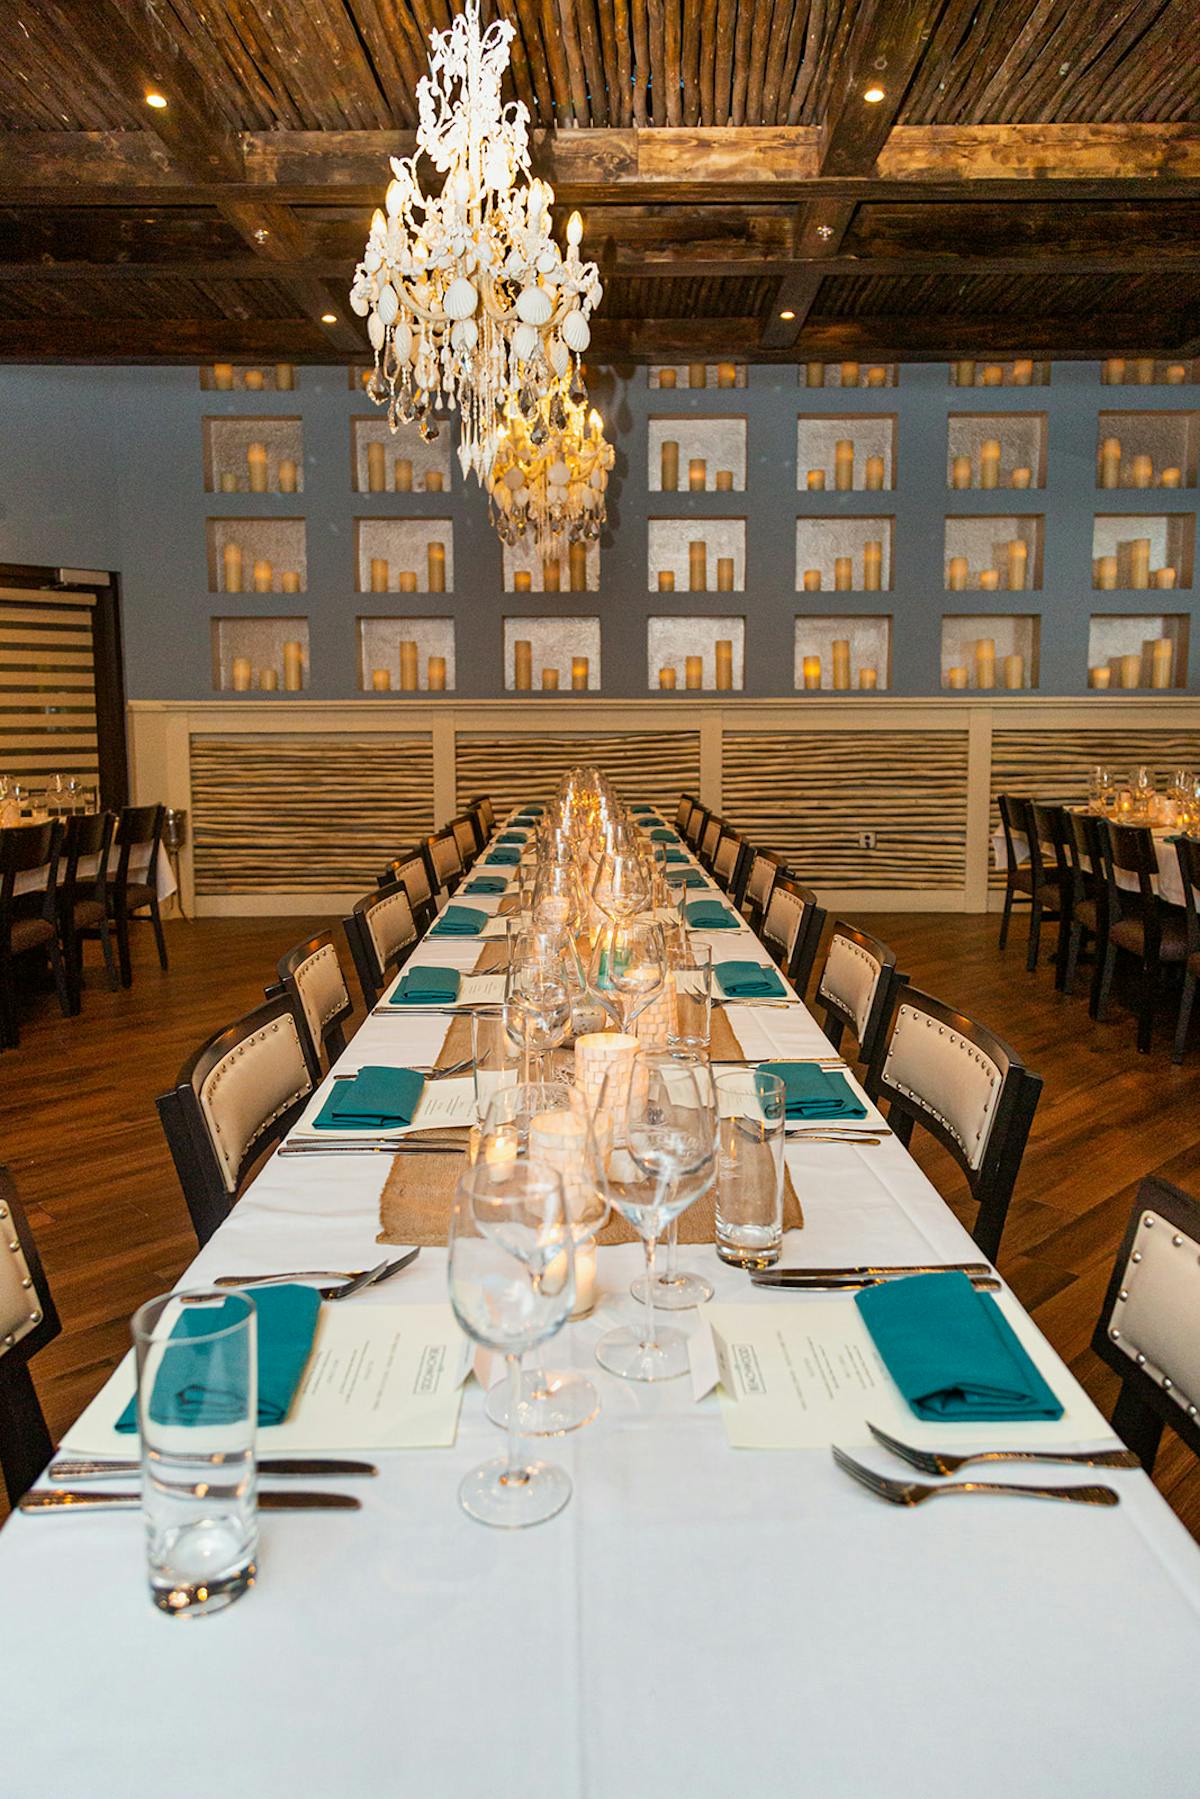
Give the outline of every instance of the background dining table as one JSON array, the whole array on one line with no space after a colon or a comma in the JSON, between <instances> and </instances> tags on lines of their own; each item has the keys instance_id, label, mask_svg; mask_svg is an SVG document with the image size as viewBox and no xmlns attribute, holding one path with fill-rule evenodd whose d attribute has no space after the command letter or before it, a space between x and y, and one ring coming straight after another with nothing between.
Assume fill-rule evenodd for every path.
<instances>
[{"instance_id":1,"label":"background dining table","mask_svg":"<svg viewBox=\"0 0 1200 1799\"><path fill-rule=\"evenodd\" d=\"M695 1401L688 1379L647 1386L610 1377L594 1363L593 1343L616 1319L633 1317L638 1245L600 1249L598 1309L547 1345L548 1364L584 1368L600 1387L602 1412L588 1427L536 1447L569 1470L574 1497L551 1523L509 1535L474 1524L455 1501L462 1473L502 1443L470 1380L453 1449L378 1452L379 1480L357 1484L361 1513L263 1517L259 1585L227 1613L186 1623L165 1620L147 1596L142 1525L137 1515L15 1517L0 1534L1 1676L11 1721L0 1768L0 1792L39 1793L51 1776L92 1799L259 1799L295 1791L368 1799L406 1792L455 1799L502 1787L522 1799L936 1796L1194 1795L1200 1763L1200 1553L1142 1471L1086 1471L1120 1493L1113 1510L982 1496L909 1510L881 1503L838 1471L827 1450L732 1450L715 1395ZM876 1146L789 1140L785 1158L804 1211L804 1229L785 1238L784 1263L815 1265L979 1260L977 1248L905 1149L887 1136ZM388 1156L273 1156L181 1280L195 1286L226 1272L373 1265ZM432 1062L450 1021L427 1014L368 1017L338 1064ZM799 1004L732 1012L745 1054L829 1054L815 1019ZM446 1298L446 1251L427 1247L411 1270L353 1305L429 1304ZM681 1250L682 1265L704 1269L721 1301L785 1308L822 1302L760 1290L701 1245ZM470 969L479 943L452 939L422 943L419 961ZM754 935L722 933L719 954L768 960ZM1081 1471L1046 1465L1038 1479L1074 1485ZM1063 1386L1071 1377L1043 1343L1043 1364ZM702 1310L671 1320L697 1330ZM994 1478L1020 1481L1016 1463Z\"/></svg>"},{"instance_id":2,"label":"background dining table","mask_svg":"<svg viewBox=\"0 0 1200 1799\"><path fill-rule=\"evenodd\" d=\"M1158 869L1156 880L1159 897L1165 902L1182 907L1185 903L1182 875L1174 841L1181 827L1161 825L1151 827ZM1001 872L1008 867L1007 847L1003 831L997 829L992 838L995 867ZM1019 862L1027 862L1029 854L1028 838L1022 833L1013 831L1013 847ZM1137 891L1137 877L1124 870L1116 870L1117 885ZM1047 850L1047 867L1053 867L1053 852Z\"/></svg>"}]
</instances>

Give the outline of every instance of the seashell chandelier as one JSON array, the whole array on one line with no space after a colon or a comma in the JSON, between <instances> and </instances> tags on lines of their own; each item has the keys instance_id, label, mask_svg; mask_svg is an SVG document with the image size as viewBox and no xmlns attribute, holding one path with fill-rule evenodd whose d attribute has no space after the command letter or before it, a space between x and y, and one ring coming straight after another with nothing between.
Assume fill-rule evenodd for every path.
<instances>
[{"instance_id":1,"label":"seashell chandelier","mask_svg":"<svg viewBox=\"0 0 1200 1799\"><path fill-rule=\"evenodd\" d=\"M514 402L508 408L487 482L492 520L503 543L513 546L526 534L542 557L560 555L563 541L592 541L598 539L606 519L606 487L614 459L613 447L605 438L600 414L574 398L561 378L544 394L532 423Z\"/></svg>"},{"instance_id":2,"label":"seashell chandelier","mask_svg":"<svg viewBox=\"0 0 1200 1799\"><path fill-rule=\"evenodd\" d=\"M424 437L436 436L435 408L457 408L460 415L459 459L463 470L486 482L510 401L531 424L548 385L565 379L587 401L578 359L590 342L589 316L603 295L596 264L581 260L582 219L573 211L567 223L565 256L552 236L553 189L530 175L527 108L521 102L501 103L501 81L509 64L514 25L500 17L480 34L479 0L467 0L448 30L430 34L430 71L418 84L417 150L412 158L393 158L384 209L376 209L350 294L351 308L366 320L376 364L366 392L387 409L390 427L416 420ZM439 192L427 197L416 171L422 153L444 179Z\"/></svg>"}]
</instances>

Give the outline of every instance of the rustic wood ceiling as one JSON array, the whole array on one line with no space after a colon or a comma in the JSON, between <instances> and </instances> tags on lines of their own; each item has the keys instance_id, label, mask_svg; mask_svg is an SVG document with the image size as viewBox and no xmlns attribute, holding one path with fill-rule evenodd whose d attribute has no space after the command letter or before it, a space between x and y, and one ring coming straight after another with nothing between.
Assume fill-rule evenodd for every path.
<instances>
[{"instance_id":1,"label":"rustic wood ceiling","mask_svg":"<svg viewBox=\"0 0 1200 1799\"><path fill-rule=\"evenodd\" d=\"M966 356L1007 351L1065 358L1134 353L1200 354L1200 62L1194 0L484 0L516 27L510 83L534 118L536 166L556 184L561 219L577 203L607 284L593 339L596 356L619 361L701 352L767 360ZM0 10L0 360L348 360L366 345L344 296L393 152L410 148L428 31L448 24L452 0L9 0ZM170 103L155 113L144 98L155 87Z\"/></svg>"}]
</instances>

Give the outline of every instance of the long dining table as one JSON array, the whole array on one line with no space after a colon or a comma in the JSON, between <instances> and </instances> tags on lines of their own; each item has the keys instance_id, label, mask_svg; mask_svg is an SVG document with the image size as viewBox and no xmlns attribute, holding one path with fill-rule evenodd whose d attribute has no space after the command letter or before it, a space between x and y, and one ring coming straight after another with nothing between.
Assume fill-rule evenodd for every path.
<instances>
[{"instance_id":1,"label":"long dining table","mask_svg":"<svg viewBox=\"0 0 1200 1799\"><path fill-rule=\"evenodd\" d=\"M370 1799L396 1794L462 1799L502 1787L524 1799L702 1799L922 1795L1021 1796L1194 1795L1200 1787L1200 1554L1142 1471L1085 1471L1119 1492L1113 1510L981 1495L908 1509L885 1504L845 1477L825 1449L760 1451L730 1448L716 1395L695 1399L688 1378L647 1386L610 1377L593 1360L597 1336L636 1311L628 1289L642 1262L636 1244L600 1249L598 1308L547 1346L550 1364L586 1369L600 1389L602 1411L587 1427L535 1447L569 1470L574 1496L550 1523L509 1534L477 1525L456 1504L461 1475L502 1444L474 1378L466 1384L453 1448L378 1452L379 1479L357 1485L360 1513L263 1515L259 1584L226 1613L187 1622L165 1619L148 1598L142 1524L137 1515L15 1516L0 1534L1 1685L10 1723L0 1761L0 1794L40 1793L51 1780L90 1799L263 1799L298 1791ZM877 1145L790 1140L785 1155L805 1221L784 1239L786 1265L979 1261L978 1249L904 1147L886 1135ZM227 1273L374 1264L386 1155L273 1155L180 1281L190 1287ZM372 1063L432 1063L450 1021L444 1016L370 1014L333 1073ZM730 1008L745 1055L830 1053L816 1020L794 994L788 1006ZM808 1297L759 1290L705 1244L681 1249L681 1262L709 1275L719 1301L780 1307L814 1304ZM426 1247L411 1270L353 1305L444 1302L447 1252ZM479 943L448 939L424 942L419 960L470 969ZM721 933L719 953L768 961L749 929ZM1061 1394L1073 1378L1030 1324L1042 1365ZM1038 1477L1071 1485L1082 1471L1045 1466ZM1002 1482L1028 1476L1016 1463L988 1471ZM855 1450L865 1461L900 1472L880 1451ZM703 1308L671 1321L700 1330Z\"/></svg>"}]
</instances>

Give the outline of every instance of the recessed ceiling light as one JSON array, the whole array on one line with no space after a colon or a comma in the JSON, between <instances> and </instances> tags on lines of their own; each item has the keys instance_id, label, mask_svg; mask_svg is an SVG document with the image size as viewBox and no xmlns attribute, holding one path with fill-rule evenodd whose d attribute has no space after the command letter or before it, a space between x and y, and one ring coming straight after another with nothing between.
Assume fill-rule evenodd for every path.
<instances>
[{"instance_id":1,"label":"recessed ceiling light","mask_svg":"<svg viewBox=\"0 0 1200 1799\"><path fill-rule=\"evenodd\" d=\"M165 109L168 104L166 97L155 89L146 93L145 100L146 104L155 109Z\"/></svg>"},{"instance_id":2,"label":"recessed ceiling light","mask_svg":"<svg viewBox=\"0 0 1200 1799\"><path fill-rule=\"evenodd\" d=\"M337 315L332 312L326 312L321 315L321 322L325 324L332 324L338 322Z\"/></svg>"},{"instance_id":3,"label":"recessed ceiling light","mask_svg":"<svg viewBox=\"0 0 1200 1799\"><path fill-rule=\"evenodd\" d=\"M863 98L867 103L876 104L882 101L885 96L885 91L880 85L873 85L864 91Z\"/></svg>"},{"instance_id":4,"label":"recessed ceiling light","mask_svg":"<svg viewBox=\"0 0 1200 1799\"><path fill-rule=\"evenodd\" d=\"M779 316L781 320L786 321L794 320L795 316L794 310L786 309L780 312Z\"/></svg>"}]
</instances>

